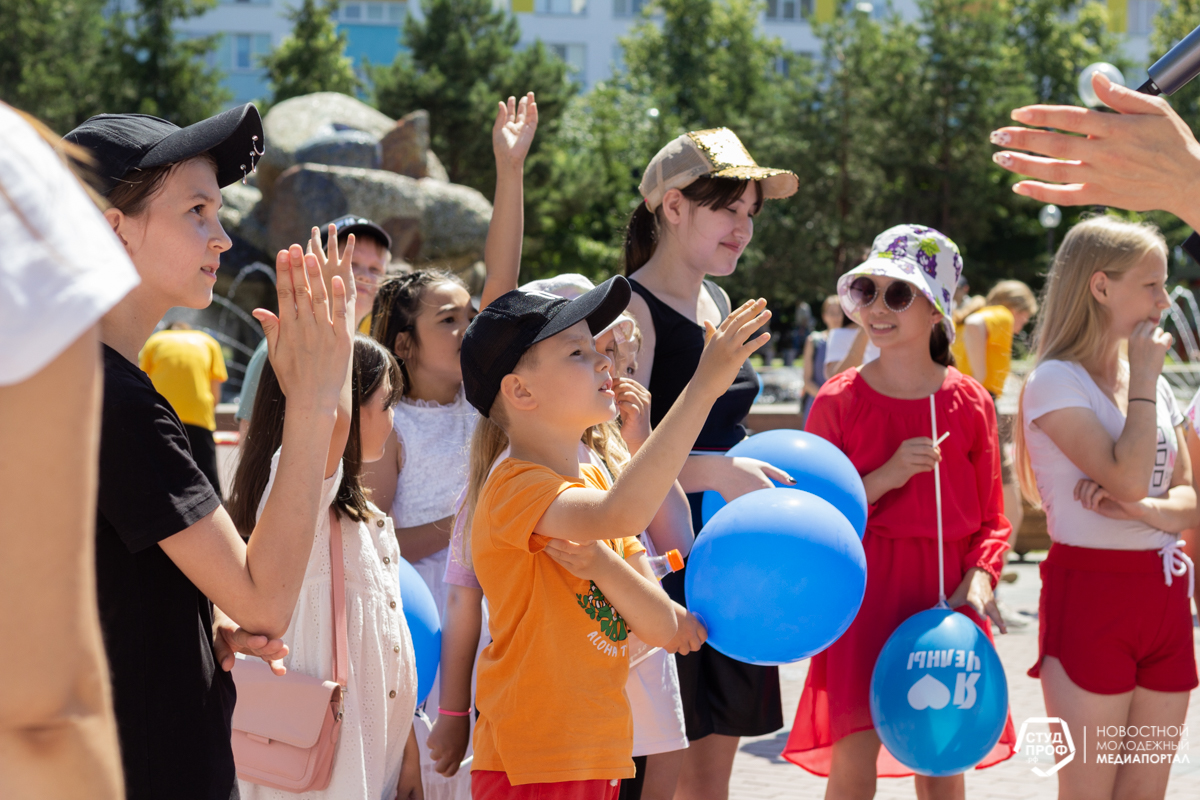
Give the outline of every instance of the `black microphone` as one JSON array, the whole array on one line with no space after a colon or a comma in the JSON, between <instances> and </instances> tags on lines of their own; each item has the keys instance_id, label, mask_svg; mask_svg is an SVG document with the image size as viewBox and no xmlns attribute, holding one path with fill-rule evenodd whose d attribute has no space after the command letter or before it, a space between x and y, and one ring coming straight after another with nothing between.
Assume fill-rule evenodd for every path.
<instances>
[{"instance_id":1,"label":"black microphone","mask_svg":"<svg viewBox=\"0 0 1200 800\"><path fill-rule=\"evenodd\" d=\"M1200 73L1200 25L1157 61L1148 69L1149 79L1136 91L1150 95L1172 95L1182 88Z\"/></svg>"}]
</instances>

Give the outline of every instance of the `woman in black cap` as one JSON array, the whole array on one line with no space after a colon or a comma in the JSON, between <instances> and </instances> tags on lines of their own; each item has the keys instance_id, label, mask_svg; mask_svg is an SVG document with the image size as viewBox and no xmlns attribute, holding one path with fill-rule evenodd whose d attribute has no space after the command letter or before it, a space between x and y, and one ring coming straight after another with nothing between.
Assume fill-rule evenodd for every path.
<instances>
[{"instance_id":1,"label":"woman in black cap","mask_svg":"<svg viewBox=\"0 0 1200 800\"><path fill-rule=\"evenodd\" d=\"M651 391L651 424L657 426L694 374L705 343L703 322L718 324L731 311L728 295L706 277L730 275L753 234L753 220L764 199L790 197L799 183L794 173L758 166L732 131L723 128L683 134L663 147L646 168L639 188L645 200L633 213L627 229L624 265L634 293L628 306L644 337L634 378ZM764 735L783 727L777 668L750 665L731 659L704 643L699 651L676 654L688 747L675 758L653 757L647 762L646 791L656 796L676 786L669 772L679 774L674 798L724 800L740 736ZM715 403L679 479L692 504L694 528L700 530L699 507L703 490L718 490L727 500L792 479L775 467L754 459L726 458L721 455L747 435L742 423L759 390L758 378L747 360L729 390ZM684 570L665 577L662 584L675 601L684 605ZM691 614L680 625L696 624Z\"/></svg>"},{"instance_id":2,"label":"woman in black cap","mask_svg":"<svg viewBox=\"0 0 1200 800\"><path fill-rule=\"evenodd\" d=\"M163 314L173 306L204 308L210 303L221 254L232 244L219 223L220 189L251 172L263 150L262 123L254 106L245 105L183 129L161 119L137 114L102 115L88 120L65 138L91 151L109 208L104 214L138 271L142 282L101 319L104 374L96 544L97 588L129 798L230 798L238 795L229 729L236 694L228 671L233 661L230 639L268 654L289 623L307 564L334 426L350 424L338 409L350 364L354 292L349 274L335 277L328 297L318 263L295 245L277 257L279 314L255 311L267 335L271 362L289 399L277 485L249 544L244 544L214 490L195 463L181 421L136 364L139 351ZM257 637L219 625L220 655L213 652L213 603Z\"/></svg>"}]
</instances>

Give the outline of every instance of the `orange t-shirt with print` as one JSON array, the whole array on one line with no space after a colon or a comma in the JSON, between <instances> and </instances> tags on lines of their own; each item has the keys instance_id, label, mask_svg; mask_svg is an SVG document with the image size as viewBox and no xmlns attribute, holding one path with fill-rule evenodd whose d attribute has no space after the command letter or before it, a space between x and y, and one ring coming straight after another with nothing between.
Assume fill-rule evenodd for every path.
<instances>
[{"instance_id":1,"label":"orange t-shirt with print","mask_svg":"<svg viewBox=\"0 0 1200 800\"><path fill-rule=\"evenodd\" d=\"M596 466L580 465L582 479L567 478L544 466L510 458L498 465L481 491L472 523L471 549L476 575L489 602L491 642L479 657L476 700L479 716L475 731L473 769L505 772L512 785L634 777L631 710L624 689L629 669L628 632L625 622L592 582L575 577L542 551L547 539L534 532L545 511L562 492L572 488L610 489L607 480ZM624 558L645 550L634 536L604 541Z\"/></svg>"}]
</instances>

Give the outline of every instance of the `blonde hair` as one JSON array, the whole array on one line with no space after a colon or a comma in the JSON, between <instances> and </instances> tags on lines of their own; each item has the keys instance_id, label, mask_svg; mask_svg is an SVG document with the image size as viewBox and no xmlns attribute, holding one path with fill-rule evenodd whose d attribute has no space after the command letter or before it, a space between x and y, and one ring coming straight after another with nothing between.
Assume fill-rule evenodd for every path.
<instances>
[{"instance_id":1,"label":"blonde hair","mask_svg":"<svg viewBox=\"0 0 1200 800\"><path fill-rule=\"evenodd\" d=\"M1092 295L1090 284L1093 275L1100 271L1112 279L1119 279L1148 254L1156 251L1166 258L1168 253L1166 242L1156 227L1147 223L1132 223L1107 215L1092 217L1079 223L1068 232L1057 253L1047 277L1041 305L1041 315L1033 333L1033 345L1037 361L1058 360L1080 363L1098 356L1107 339L1108 312ZM1039 507L1041 502L1024 435L1024 386L1022 386L1013 434L1016 451L1016 471L1021 492L1034 505Z\"/></svg>"},{"instance_id":2,"label":"blonde hair","mask_svg":"<svg viewBox=\"0 0 1200 800\"><path fill-rule=\"evenodd\" d=\"M967 317L985 307L988 303L983 297L976 295L966 297L962 303L954 310L952 317L956 328L964 323Z\"/></svg>"},{"instance_id":3,"label":"blonde hair","mask_svg":"<svg viewBox=\"0 0 1200 800\"><path fill-rule=\"evenodd\" d=\"M1025 313L1032 317L1036 316L1038 309L1038 303L1031 289L1023 282L1016 280L1008 280L997 283L988 293L986 299L986 306L1001 305L1014 312Z\"/></svg>"}]
</instances>

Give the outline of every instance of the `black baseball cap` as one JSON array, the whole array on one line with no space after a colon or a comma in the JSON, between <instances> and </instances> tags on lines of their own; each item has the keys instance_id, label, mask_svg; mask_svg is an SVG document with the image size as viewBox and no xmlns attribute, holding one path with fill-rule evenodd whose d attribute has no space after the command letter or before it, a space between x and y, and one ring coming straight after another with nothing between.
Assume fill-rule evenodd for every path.
<instances>
[{"instance_id":1,"label":"black baseball cap","mask_svg":"<svg viewBox=\"0 0 1200 800\"><path fill-rule=\"evenodd\" d=\"M348 235L353 234L360 238L365 234L379 241L386 249L391 250L392 240L389 234L378 224L366 218L355 215L347 215L326 223L320 227L322 246L328 246L328 228L331 224L335 226L337 237L340 240Z\"/></svg>"},{"instance_id":2,"label":"black baseball cap","mask_svg":"<svg viewBox=\"0 0 1200 800\"><path fill-rule=\"evenodd\" d=\"M504 377L512 372L523 355L532 346L561 332L582 321L586 321L593 336L601 331L627 307L631 295L630 283L622 276L616 276L573 300L538 291L510 291L495 300L475 317L464 334L460 358L466 399L484 416L488 416Z\"/></svg>"},{"instance_id":3,"label":"black baseball cap","mask_svg":"<svg viewBox=\"0 0 1200 800\"><path fill-rule=\"evenodd\" d=\"M265 151L265 140L261 118L254 104L246 104L182 128L164 119L142 114L103 114L92 117L67 134L64 139L88 149L96 159L94 171L100 179L102 193L106 195L132 170L152 168L180 162L208 152L217 161L217 178L219 186L224 187L242 179L255 169L258 159Z\"/></svg>"}]
</instances>

